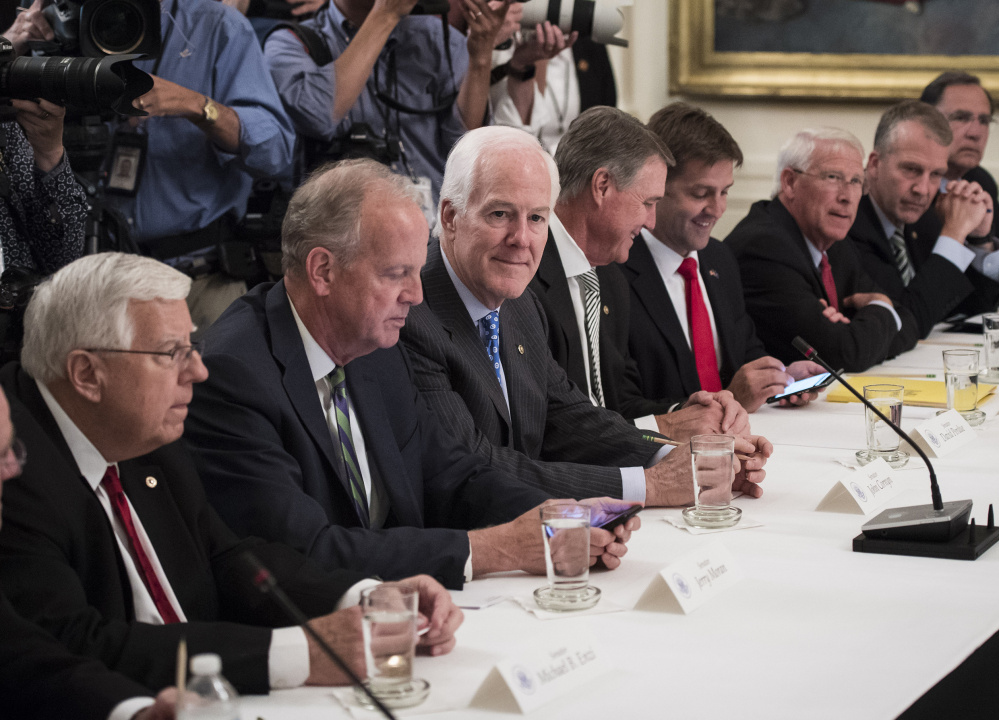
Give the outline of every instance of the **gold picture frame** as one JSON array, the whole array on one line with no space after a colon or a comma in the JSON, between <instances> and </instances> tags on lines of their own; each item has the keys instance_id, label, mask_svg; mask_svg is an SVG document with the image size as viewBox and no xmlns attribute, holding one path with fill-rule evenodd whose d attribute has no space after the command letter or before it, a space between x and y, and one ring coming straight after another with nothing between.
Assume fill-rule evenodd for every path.
<instances>
[{"instance_id":1,"label":"gold picture frame","mask_svg":"<svg viewBox=\"0 0 999 720\"><path fill-rule=\"evenodd\" d=\"M827 54L772 52L719 52L715 50L715 0L669 0L669 88L671 94L740 97L770 97L887 100L918 96L924 86L942 71L952 69L968 71L979 76L986 87L995 94L999 89L999 56L895 55L871 54Z\"/></svg>"}]
</instances>

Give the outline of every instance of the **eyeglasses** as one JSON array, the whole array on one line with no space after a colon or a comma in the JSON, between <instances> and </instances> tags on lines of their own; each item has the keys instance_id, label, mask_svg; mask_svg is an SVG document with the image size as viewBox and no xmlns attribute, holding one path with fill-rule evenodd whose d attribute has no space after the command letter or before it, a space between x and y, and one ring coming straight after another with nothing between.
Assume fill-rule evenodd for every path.
<instances>
[{"instance_id":1,"label":"eyeglasses","mask_svg":"<svg viewBox=\"0 0 999 720\"><path fill-rule=\"evenodd\" d=\"M806 175L817 179L824 184L831 187L835 186L838 189L844 189L848 191L860 193L863 191L864 183L863 179L857 176L847 179L845 176L838 172L810 173L796 168L792 168L795 173L802 175Z\"/></svg>"},{"instance_id":2,"label":"eyeglasses","mask_svg":"<svg viewBox=\"0 0 999 720\"><path fill-rule=\"evenodd\" d=\"M100 352L130 354L137 354L159 356L169 358L169 364L171 367L181 364L185 365L190 362L194 353L199 352L201 347L200 342L188 345L179 345L168 351L149 351L125 349L99 348L86 348L85 350L89 352Z\"/></svg>"},{"instance_id":3,"label":"eyeglasses","mask_svg":"<svg viewBox=\"0 0 999 720\"><path fill-rule=\"evenodd\" d=\"M984 113L976 115L969 111L963 111L959 110L951 113L947 116L947 121L958 124L965 125L976 122L983 127L987 127L996 121L993 115Z\"/></svg>"},{"instance_id":4,"label":"eyeglasses","mask_svg":"<svg viewBox=\"0 0 999 720\"><path fill-rule=\"evenodd\" d=\"M25 445L19 438L15 438L10 447L0 458L0 479L5 480L17 477L22 471L27 459L27 453Z\"/></svg>"}]
</instances>

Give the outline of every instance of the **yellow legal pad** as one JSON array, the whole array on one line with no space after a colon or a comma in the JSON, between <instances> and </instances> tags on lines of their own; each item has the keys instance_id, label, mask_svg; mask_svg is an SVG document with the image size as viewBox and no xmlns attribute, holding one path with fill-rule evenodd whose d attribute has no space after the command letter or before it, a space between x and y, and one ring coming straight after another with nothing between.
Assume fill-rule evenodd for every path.
<instances>
[{"instance_id":1,"label":"yellow legal pad","mask_svg":"<svg viewBox=\"0 0 999 720\"><path fill-rule=\"evenodd\" d=\"M894 377L862 376L852 376L847 379L861 393L864 386L875 384L892 384L905 386L903 405L937 408L947 408L947 396L945 382L925 379L914 379ZM836 383L826 394L827 400L834 402L860 402L856 397L840 384ZM985 398L994 392L996 385L978 383L978 404Z\"/></svg>"}]
</instances>

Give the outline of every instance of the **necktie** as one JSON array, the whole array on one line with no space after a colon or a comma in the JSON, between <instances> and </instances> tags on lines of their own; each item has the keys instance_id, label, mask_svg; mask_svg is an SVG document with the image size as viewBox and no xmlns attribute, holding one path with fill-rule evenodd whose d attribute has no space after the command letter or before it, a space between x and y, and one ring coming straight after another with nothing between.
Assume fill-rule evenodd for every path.
<instances>
[{"instance_id":1,"label":"necktie","mask_svg":"<svg viewBox=\"0 0 999 720\"><path fill-rule=\"evenodd\" d=\"M685 279L685 290L691 346L694 354L697 371L702 389L711 392L718 392L722 389L709 315L701 291L696 259L687 257L683 260L677 272Z\"/></svg>"},{"instance_id":2,"label":"necktie","mask_svg":"<svg viewBox=\"0 0 999 720\"><path fill-rule=\"evenodd\" d=\"M829 305L838 310L838 298L834 280L828 258L826 253L822 253L820 264L820 268L822 281L828 300Z\"/></svg>"},{"instance_id":3,"label":"necktie","mask_svg":"<svg viewBox=\"0 0 999 720\"><path fill-rule=\"evenodd\" d=\"M351 432L344 367L337 367L328 377L332 386L338 437L340 441L345 468L353 502L359 518L364 527L370 527L368 504Z\"/></svg>"},{"instance_id":4,"label":"necktie","mask_svg":"<svg viewBox=\"0 0 999 720\"><path fill-rule=\"evenodd\" d=\"M891 238L891 242L893 246L895 263L901 276L904 286L908 286L915 274L911 264L907 246L901 231L897 227Z\"/></svg>"},{"instance_id":5,"label":"necktie","mask_svg":"<svg viewBox=\"0 0 999 720\"><path fill-rule=\"evenodd\" d=\"M137 535L129 506L121 485L117 471L114 466L108 466L101 483L108 495L115 513L121 522L127 534L133 555L138 564L138 568L144 583L164 623L178 623L179 619L165 592Z\"/></svg>"},{"instance_id":6,"label":"necktie","mask_svg":"<svg viewBox=\"0 0 999 720\"><path fill-rule=\"evenodd\" d=\"M582 284L584 292L585 324L590 363L590 377L592 392L600 406L604 406L600 368L599 346L600 300L600 292L599 281L595 269L591 268L581 275L577 276Z\"/></svg>"},{"instance_id":7,"label":"necktie","mask_svg":"<svg viewBox=\"0 0 999 720\"><path fill-rule=\"evenodd\" d=\"M498 310L489 313L479 320L481 330L480 334L486 347L487 353L492 364L497 380L502 385L500 360L499 349L499 319Z\"/></svg>"}]
</instances>

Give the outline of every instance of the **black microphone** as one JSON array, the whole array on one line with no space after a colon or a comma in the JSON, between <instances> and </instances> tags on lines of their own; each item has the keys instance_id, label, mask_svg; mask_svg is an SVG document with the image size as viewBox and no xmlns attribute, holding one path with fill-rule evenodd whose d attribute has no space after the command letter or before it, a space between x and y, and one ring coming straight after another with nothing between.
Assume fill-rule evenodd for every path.
<instances>
[{"instance_id":1,"label":"black microphone","mask_svg":"<svg viewBox=\"0 0 999 720\"><path fill-rule=\"evenodd\" d=\"M803 354L806 359L816 362L832 375L846 388L902 438L906 440L924 461L929 471L932 505L909 506L885 510L861 527L865 537L879 539L922 542L945 542L951 540L967 527L973 503L970 499L943 503L934 469L928 457L919 445L852 386L835 370L818 356L817 352L801 336L796 336L792 342L793 347Z\"/></svg>"},{"instance_id":2,"label":"black microphone","mask_svg":"<svg viewBox=\"0 0 999 720\"><path fill-rule=\"evenodd\" d=\"M270 572L251 552L247 550L241 557L249 572L251 582L260 592L273 598L279 607L317 643L325 654L363 691L382 714L390 720L396 720L395 716L374 696L363 682L337 654L332 648L312 627L308 619L280 587Z\"/></svg>"}]
</instances>

